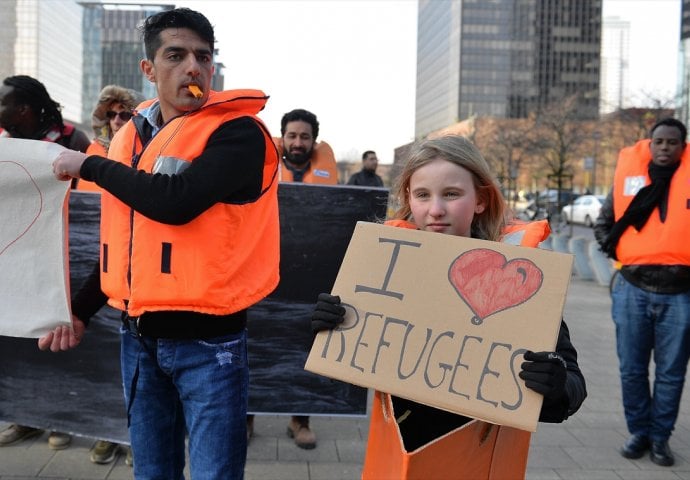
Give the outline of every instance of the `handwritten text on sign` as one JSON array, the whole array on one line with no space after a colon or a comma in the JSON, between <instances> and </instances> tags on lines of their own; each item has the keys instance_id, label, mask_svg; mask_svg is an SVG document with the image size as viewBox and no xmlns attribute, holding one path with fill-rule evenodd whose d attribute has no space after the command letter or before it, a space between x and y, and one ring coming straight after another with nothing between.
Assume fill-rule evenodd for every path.
<instances>
[{"instance_id":1,"label":"handwritten text on sign","mask_svg":"<svg viewBox=\"0 0 690 480\"><path fill-rule=\"evenodd\" d=\"M535 431L542 397L527 389L518 376L524 350L554 350L572 265L572 256L528 248L365 223L358 223L333 289L334 294L340 295L347 312L342 328L318 334L306 365L307 370L363 386L370 387L472 417Z\"/></svg>"}]
</instances>

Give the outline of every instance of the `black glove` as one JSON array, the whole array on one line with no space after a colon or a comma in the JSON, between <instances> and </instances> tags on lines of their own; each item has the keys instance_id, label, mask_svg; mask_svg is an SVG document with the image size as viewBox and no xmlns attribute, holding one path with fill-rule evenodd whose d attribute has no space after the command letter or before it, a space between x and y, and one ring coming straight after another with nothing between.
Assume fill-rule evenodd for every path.
<instances>
[{"instance_id":1,"label":"black glove","mask_svg":"<svg viewBox=\"0 0 690 480\"><path fill-rule=\"evenodd\" d=\"M335 296L325 293L320 293L315 308L312 314L311 324L312 332L316 333L323 330L332 330L342 323L344 319L345 309L341 304L339 296Z\"/></svg>"},{"instance_id":2,"label":"black glove","mask_svg":"<svg viewBox=\"0 0 690 480\"><path fill-rule=\"evenodd\" d=\"M556 400L562 398L566 392L565 388L567 373L567 365L564 359L558 354L554 352L537 352L527 351L524 355L524 361L521 366L522 370L518 376L524 380L527 387L543 395L545 399Z\"/></svg>"}]
</instances>

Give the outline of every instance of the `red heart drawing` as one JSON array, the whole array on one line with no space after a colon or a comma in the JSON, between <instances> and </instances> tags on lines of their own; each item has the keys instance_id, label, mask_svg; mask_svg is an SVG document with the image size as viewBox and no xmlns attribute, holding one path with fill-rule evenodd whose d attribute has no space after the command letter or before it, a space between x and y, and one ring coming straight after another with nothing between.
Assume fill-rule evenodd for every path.
<instances>
[{"instance_id":1,"label":"red heart drawing","mask_svg":"<svg viewBox=\"0 0 690 480\"><path fill-rule=\"evenodd\" d=\"M540 289L543 279L543 272L532 261L522 258L518 258L508 261L505 256L498 252L488 249L473 249L458 256L451 264L449 271L449 280L462 300L467 304L475 315L472 319L472 324L480 325L486 317L503 310L514 307L525 302L530 298Z\"/></svg>"},{"instance_id":2,"label":"red heart drawing","mask_svg":"<svg viewBox=\"0 0 690 480\"><path fill-rule=\"evenodd\" d=\"M20 163L8 161L0 161L0 177L5 178L21 177L16 184L18 188L24 189L21 196L7 192L3 192L2 203L2 212L0 216L2 220L2 227L0 231L0 255L4 254L7 249L14 244L30 230L41 213L43 201L41 191L29 172ZM25 192L27 188L31 189L29 193Z\"/></svg>"}]
</instances>

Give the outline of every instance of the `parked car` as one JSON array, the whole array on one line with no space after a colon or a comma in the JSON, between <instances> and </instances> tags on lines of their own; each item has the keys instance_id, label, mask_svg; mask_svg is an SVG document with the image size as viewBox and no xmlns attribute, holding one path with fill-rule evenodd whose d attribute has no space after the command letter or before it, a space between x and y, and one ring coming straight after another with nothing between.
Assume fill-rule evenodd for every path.
<instances>
[{"instance_id":1,"label":"parked car","mask_svg":"<svg viewBox=\"0 0 690 480\"><path fill-rule=\"evenodd\" d=\"M561 190L560 193L555 189L541 191L535 198L533 207L531 204L528 208L537 212L533 219L542 218L552 218L559 212L559 208L572 203L580 195L570 190Z\"/></svg>"},{"instance_id":2,"label":"parked car","mask_svg":"<svg viewBox=\"0 0 690 480\"><path fill-rule=\"evenodd\" d=\"M576 223L583 224L589 227L593 227L594 223L599 215L600 210L604 201L605 197L598 195L583 195L574 200L573 205L567 205L562 209L561 214L563 220L568 223Z\"/></svg>"}]
</instances>

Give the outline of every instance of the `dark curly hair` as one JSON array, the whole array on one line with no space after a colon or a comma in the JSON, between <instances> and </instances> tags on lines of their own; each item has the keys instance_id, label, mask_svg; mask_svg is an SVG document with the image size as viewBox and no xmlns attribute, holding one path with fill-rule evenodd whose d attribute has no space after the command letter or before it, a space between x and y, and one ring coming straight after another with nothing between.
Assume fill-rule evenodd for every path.
<instances>
[{"instance_id":1,"label":"dark curly hair","mask_svg":"<svg viewBox=\"0 0 690 480\"><path fill-rule=\"evenodd\" d=\"M303 109L295 109L283 115L281 122L281 136L285 135L287 123L295 121L302 121L310 124L312 128L313 140L317 139L319 131L319 123L315 114Z\"/></svg>"},{"instance_id":2,"label":"dark curly hair","mask_svg":"<svg viewBox=\"0 0 690 480\"><path fill-rule=\"evenodd\" d=\"M38 120L39 126L39 130L38 134L42 134L52 127L57 126L62 129L64 125L60 104L52 99L43 84L35 78L25 75L17 75L8 77L3 80L3 84L14 88L12 95L15 104L21 104L28 105L35 116Z\"/></svg>"}]
</instances>

